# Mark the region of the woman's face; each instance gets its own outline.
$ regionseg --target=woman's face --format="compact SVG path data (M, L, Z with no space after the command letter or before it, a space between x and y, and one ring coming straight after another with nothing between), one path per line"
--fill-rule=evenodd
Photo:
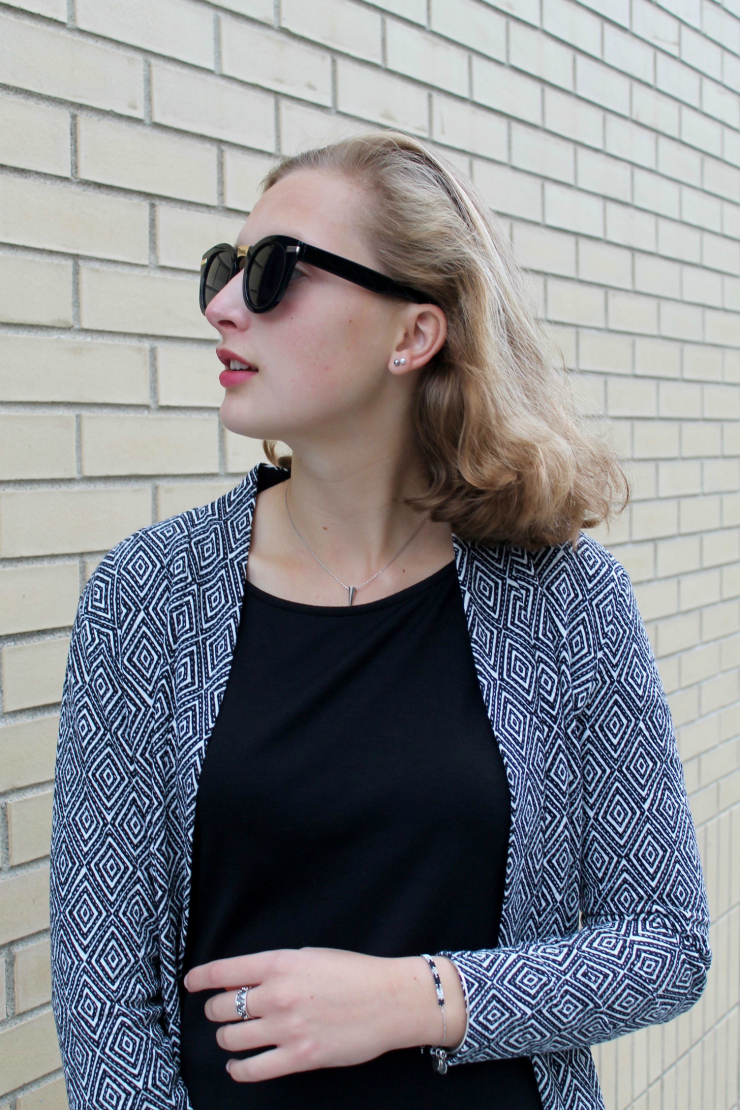
M399 375L389 374L397 344L405 334L407 319L415 320L420 307L382 295L299 261L283 299L273 311L253 314L243 301L241 272L208 304L206 317L222 336L216 352L227 369L233 359L253 365L258 371L231 384L224 373L225 396L221 408L221 421L230 431L256 438L271 438L291 444L313 434L345 436L354 424L350 417L373 407L387 389L399 385ZM306 168L290 173L265 192L255 205L238 238L238 244L252 244L270 234L286 234L378 270L379 266L367 244L359 237L355 215L368 199L361 189L339 174Z

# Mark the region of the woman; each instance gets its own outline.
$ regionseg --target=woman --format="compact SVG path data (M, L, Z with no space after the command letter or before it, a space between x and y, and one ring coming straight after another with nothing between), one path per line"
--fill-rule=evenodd
M222 244L203 257L200 306L220 336L222 423L234 433L263 438L268 459L218 501L137 531L103 558L80 599L65 681L56 775L52 865L54 1001L71 1107L478 1107L554 1110L603 1106L588 1046L679 1014L699 999L709 964L707 908L700 863L667 703L626 572L606 550L579 530L607 518L625 486L616 460L575 418L504 234L470 181L418 141L399 132L377 131L281 161L270 173L234 249ZM276 440L290 444L292 457L275 457Z

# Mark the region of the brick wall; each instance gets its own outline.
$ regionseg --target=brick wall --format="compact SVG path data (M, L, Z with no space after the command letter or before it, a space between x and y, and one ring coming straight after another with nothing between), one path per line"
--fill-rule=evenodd
M589 413L610 425L632 467L635 502L605 540L631 573L670 699L707 875L715 961L705 998L682 1019L596 1049L607 1108L721 1110L738 1106L740 963L740 753L738 718L740 640L740 0L375 0L18 0L0 4L0 796L0 1108L56 1110L66 1105L49 999L48 842L58 707L71 625L81 588L102 554L137 527L207 501L234 485L261 456L261 446L222 429L213 338L197 307L196 273L203 247L234 236L273 157L375 125L396 126L430 140L474 178L506 223Z

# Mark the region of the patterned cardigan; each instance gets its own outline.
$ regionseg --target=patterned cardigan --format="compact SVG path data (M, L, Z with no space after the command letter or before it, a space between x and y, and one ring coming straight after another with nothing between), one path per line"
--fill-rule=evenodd
M533 553L513 546L467 543L453 534L455 559L477 675L492 727L501 749L511 793L511 824L499 944L491 950L448 952L462 972L469 1003L468 1031L451 1064L527 1055L532 1058L544 1110L591 1110L604 1108L589 1046L652 1023L665 1022L692 1006L704 989L710 960L707 906L699 855L667 703L626 571L591 537ZM261 462L231 491L210 504L143 528L116 545L95 569L79 601L65 676L56 764L52 840L51 915L53 1001L71 1110L125 1107L130 1110L186 1110L191 1106L179 1070L180 1014L178 993L188 918L193 830L199 774L228 678L237 636L256 493L288 473Z

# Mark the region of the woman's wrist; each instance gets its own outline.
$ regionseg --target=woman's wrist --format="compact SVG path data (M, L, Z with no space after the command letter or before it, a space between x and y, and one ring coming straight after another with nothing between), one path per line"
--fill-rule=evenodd
M444 1028L434 982L429 966L423 956L394 958L395 998L390 1001L394 1008L398 1034L398 1048L422 1045L438 1046L442 1044ZM444 993L444 1005L447 1034L443 1045L451 1050L461 1043L465 1032L467 1016L463 988L455 965L446 957L434 956Z

